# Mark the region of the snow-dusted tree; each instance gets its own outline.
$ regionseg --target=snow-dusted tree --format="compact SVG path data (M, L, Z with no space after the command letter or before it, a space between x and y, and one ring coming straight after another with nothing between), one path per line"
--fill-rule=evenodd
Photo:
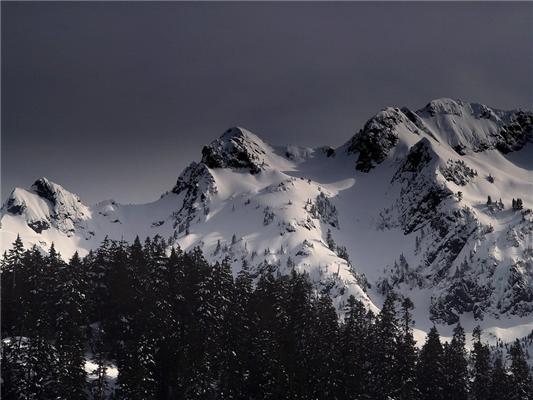
M511 386L510 384L511 391L510 400L529 400L533 399L533 383L529 368L521 345L519 339L516 339L509 349L509 353L511 362L510 368L511 378Z
M330 229L328 229L326 237L326 243L328 247L331 251L335 251L336 247L336 244L332 236L332 234Z
M492 400L509 400L513 391L510 378L503 362L501 354L497 354L491 373L489 386L485 389L486 395L485 399ZM476 400L481 399L481 397L472 397Z

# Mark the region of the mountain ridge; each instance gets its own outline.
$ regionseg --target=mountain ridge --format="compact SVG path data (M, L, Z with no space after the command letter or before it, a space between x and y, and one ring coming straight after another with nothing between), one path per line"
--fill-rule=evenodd
M203 148L200 162L192 162L180 175L175 185L154 202L142 205L123 205L110 200L86 207L76 195L69 196L61 186L62 200L68 207L53 203L54 196L42 190L15 189L2 207L2 244L4 250L18 232L28 245L36 244L46 250L52 241L66 257L75 250L83 252L97 245L104 233L112 238L159 234L185 249L200 246L208 258L214 260L230 257L235 272L246 262L259 272L264 265L275 265L282 274L293 268L308 273L317 290L330 292L341 310L347 295L354 294L372 308L379 307L381 296L391 289L417 297L432 321L452 323L465 316L474 320L525 317L533 313L532 215L533 167L514 164L508 154L533 151L531 145L533 114L523 111L502 111L478 104L439 98L417 111L390 107L377 113L343 145L336 148L306 148L294 146L272 146L244 128L233 127ZM38 202L40 209L29 217L19 208ZM510 205L515 198L521 198L523 209L513 209ZM486 204L488 195L495 204Z

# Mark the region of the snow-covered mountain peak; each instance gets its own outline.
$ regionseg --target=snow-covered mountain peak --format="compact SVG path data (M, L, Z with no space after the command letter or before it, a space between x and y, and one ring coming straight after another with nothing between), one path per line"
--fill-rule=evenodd
M410 144L417 140L418 136L424 128L419 121L414 118L409 110L405 109L401 110L398 108L388 107L379 112L366 122L363 128L351 138L351 139L345 146L348 154L354 154L359 155L356 164L356 169L363 172L368 172L377 165L383 162L387 157L392 149L399 143L405 144L404 149L407 150Z
M442 98L431 100L425 107L424 107L417 112L420 113L427 112L430 116L435 116L436 114L453 115L461 116L473 112L470 104L460 99Z
M30 189L15 188L7 199L2 208L2 214L19 215L23 217L29 227L38 234L53 226L62 232L68 235L73 235L77 227L86 227L85 221L91 219L91 213L88 207L82 203L79 197L65 189L60 185L53 182L43 177L34 182Z
M532 137L533 117L532 112L514 111L503 111L491 108L482 104L444 98L432 101L416 112L437 140L450 146L458 153L463 155L472 152L479 152L496 148L505 153L518 150Z
M256 174L265 169L275 169L282 170L291 168L292 163L282 156L276 154L275 150L256 135L243 128L235 127L227 130L222 136L203 148L202 153L202 161L208 168L227 168L248 170L251 174Z

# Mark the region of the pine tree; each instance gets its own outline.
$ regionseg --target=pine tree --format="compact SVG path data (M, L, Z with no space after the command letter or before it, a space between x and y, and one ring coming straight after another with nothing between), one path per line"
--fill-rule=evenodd
M402 310L401 323L401 332L398 347L398 374L400 385L399 399L404 400L409 400L415 398L416 394L416 362L417 358L416 343L413 334L412 326L415 324L412 319L411 310L415 307L409 298L404 298L401 305Z
M511 376L511 392L510 399L515 400L529 400L533 399L533 392L532 381L528 365L524 355L524 353L519 340L517 338L511 346L509 351L511 362L510 368Z
M369 384L368 380L371 374L369 361L369 357L371 336L371 327L373 320L373 316L367 312L363 304L352 295L348 298L345 313L345 318L344 323L341 329L340 346L340 358L342 365L342 388L344 388L343 394L340 398L360 398L368 392Z
M336 244L332 236L331 230L329 229L328 228L326 239L326 243L328 247L331 251L335 251L336 249Z
M78 253L75 253L68 264L63 264L57 272L58 304L60 308L57 314L55 329L55 342L58 355L58 399L65 399L80 400L85 399L86 382L84 350L84 344L85 340L81 326L86 324L85 317L86 313L85 304L86 295L83 291L85 286L83 280L82 263Z
M288 321L283 306L285 294L284 285L281 279L274 278L271 268L267 267L259 279L251 301L251 315L255 322L252 331L251 361L252 369L250 375L249 398L256 398L266 400L273 400L284 398L288 390L288 379L282 357L282 351L279 339L285 332L284 327Z
M111 259L110 250L111 242L106 236L101 244L94 254L90 253L86 258L86 262L88 271L88 283L90 290L88 298L88 316L91 321L104 321L107 315L106 311L106 307L109 303L110 296L111 296L109 288L108 275L110 269Z
M96 327L90 331L89 339L89 343L92 355L92 361L96 366L94 370L90 372L92 379L89 385L89 390L93 399L96 400L106 400L109 388L107 377L107 371L108 367L107 354L105 350L104 333L99 323ZM118 379L119 391L121 386L121 382L126 372L125 370L121 370Z
M502 360L501 354L498 354L494 362L494 365L491 372L490 382L489 386L485 389L486 395L485 399L492 400L509 400L513 389L510 385L510 380ZM479 394L475 394L478 396L473 398L477 400L480 399Z
M453 337L444 354L444 373L446 377L446 386L444 392L444 398L451 400L468 400L468 386L469 382L468 369L468 363L466 358L465 339L464 328L458 323L453 332Z
M443 363L443 348L441 343L439 334L436 328L432 327L427 335L425 343L421 349L417 366L417 383L420 400L440 400L444 399L444 392L445 385Z
M339 349L338 345L339 335L338 317L330 296L328 295L323 295L314 301L314 320L312 336L312 341L309 354L311 361L309 367L311 371L309 378L311 398L318 399L335 399L339 397L341 389L341 369Z
M45 400L58 398L58 391L59 387L57 379L58 361L57 354L53 345L41 333L37 332L32 335L31 339L27 339L25 345L20 350L24 352L22 358L24 365L24 371L19 382L17 383L20 399L29 400Z
M400 335L396 311L396 305L397 297L391 290L388 294L381 310L377 317L374 333L374 339L380 343L376 342L372 349L372 364L373 372L371 376L372 381L370 389L372 394L379 399L385 399L394 397L398 395L401 383L398 374L398 357L397 353Z
M24 358L25 353L18 344L18 341L13 339L5 338L2 342L1 351L1 375L2 379L1 384L1 398L5 400L17 400L23 398L22 393L22 389L27 386L24 380L26 378L25 367L26 362Z
M222 373L219 397L222 399L248 399L250 374L253 367L251 363L251 356L252 336L254 320L251 314L251 304L253 293L253 283L247 263L244 261L235 281L235 287L230 312L225 323L228 333L228 350L224 365L222 367Z
M489 398L490 390L491 371L490 358L490 351L487 345L483 344L481 341L481 330L479 326L477 326L472 333L474 343L473 344L472 356L473 360L472 376L471 395L474 400L483 400Z
M1 283L1 302L2 306L1 310L2 330L2 334L9 335L16 333L16 327L18 320L18 312L20 305L21 295L24 295L21 291L21 285L24 281L24 276L19 276L22 272L22 267L25 251L22 241L18 235L10 250L4 253L2 260L0 269Z
M156 308L160 311L158 315L160 333L157 335L158 345L155 357L158 385L158 398L163 399L171 399L181 391L180 370L186 367L181 364L183 360L182 352L183 346L183 328L182 317L184 313L185 303L182 295L180 291L180 283L183 279L183 270L182 265L183 253L179 250L172 248L164 269L163 283L160 288L161 306Z
M287 318L287 322L283 328L281 340L282 344L281 353L288 377L288 396L294 398L299 394L305 398L309 398L311 389L308 384L309 380L309 371L307 367L310 363L310 355L312 343L312 327L313 311L311 303L311 284L306 274L299 274L293 271L287 283L287 294L284 302Z

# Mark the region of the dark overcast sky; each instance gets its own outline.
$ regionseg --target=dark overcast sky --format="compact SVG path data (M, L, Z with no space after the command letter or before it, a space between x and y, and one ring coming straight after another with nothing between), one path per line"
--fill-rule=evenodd
M38 176L46 176L80 195L87 204L110 197L122 202L140 202L154 199L171 187L186 164L199 158L202 145L214 139L230 126L242 125L274 144L290 143L313 146L325 144L338 145L347 140L375 112L388 105L418 108L437 97L455 97L503 108L529 107L533 102L533 3L158 3L2 2L2 197L14 186L28 187Z

